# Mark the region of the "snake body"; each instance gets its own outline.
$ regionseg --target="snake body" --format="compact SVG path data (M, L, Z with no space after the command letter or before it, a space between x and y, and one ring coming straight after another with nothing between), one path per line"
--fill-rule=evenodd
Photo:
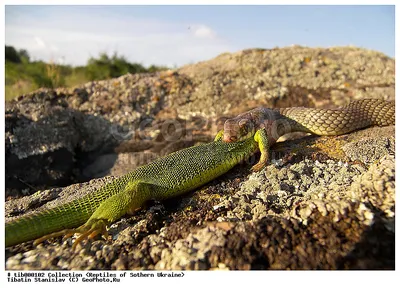
M265 129L270 141L270 146L281 136L287 133L301 131L323 136L334 135L341 135L370 126L386 126L395 124L395 103L392 101L385 101L377 99L363 99L354 101L343 107L335 109L325 109L298 107L293 107L277 109L272 109L260 107L254 109L227 120L224 125L224 135L223 140L226 142L233 142L242 140L254 135L257 130L261 129Z
M224 129L221 133L223 140L228 143L241 141L252 137L258 142L261 155L260 161L252 169L259 172L267 163L269 156L269 147L273 145L279 137L285 134L299 131L327 136L332 135L341 135L370 126L386 126L395 124L395 106L394 102L375 99L364 99L351 102L342 108L332 109L323 109L299 107L295 107L276 109L271 109L260 107L241 114L234 118L226 120L224 125Z
M280 114L300 124L309 131L317 135L339 135L348 133L352 131L371 126L380 126L395 125L395 107L394 102L390 102L376 99L365 99L352 102L345 106L338 109L323 109L296 107L279 109Z

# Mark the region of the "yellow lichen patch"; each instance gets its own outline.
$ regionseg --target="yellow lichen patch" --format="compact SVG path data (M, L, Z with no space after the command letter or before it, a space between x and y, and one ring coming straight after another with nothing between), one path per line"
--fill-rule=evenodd
M339 160L348 161L346 156L343 150L342 151L342 146L346 143L344 139L343 138L327 137L323 137L321 138L320 138L313 144L310 147L318 151L327 155L331 158Z
M198 196L199 200L205 200L207 202L211 202L213 200L219 200L221 199L221 195L219 194L201 194Z
M190 211L188 212L192 211L193 208L192 205L189 205L185 207L184 209L185 213L187 211Z
M279 159L284 157L290 159L295 156L308 156L314 159L321 159L322 155L331 159L346 161L349 161L344 152L341 148L346 142L344 138L338 137L311 137L311 136L296 140L293 140L289 147L285 142L281 142L277 144L272 150L272 157L275 153L275 159Z

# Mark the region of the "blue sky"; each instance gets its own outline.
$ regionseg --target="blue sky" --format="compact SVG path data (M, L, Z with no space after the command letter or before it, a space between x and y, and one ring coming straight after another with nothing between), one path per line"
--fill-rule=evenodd
M224 52L233 52L253 47L264 48L282 47L295 44L314 47L324 47L352 45L380 51L391 57L395 56L395 6L266 6L5 6L5 44L26 49L34 59L49 60L83 66L91 55L97 57L100 52L112 54L115 50L132 62L139 62L145 65L155 64L159 65L178 66L212 58Z

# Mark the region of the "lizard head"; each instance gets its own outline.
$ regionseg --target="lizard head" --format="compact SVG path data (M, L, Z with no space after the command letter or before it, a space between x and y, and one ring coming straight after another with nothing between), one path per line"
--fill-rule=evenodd
M245 118L240 118L236 117L238 118L234 118L226 120L224 126L224 132L223 141L228 143L241 141L249 138L255 134L255 127L251 119Z

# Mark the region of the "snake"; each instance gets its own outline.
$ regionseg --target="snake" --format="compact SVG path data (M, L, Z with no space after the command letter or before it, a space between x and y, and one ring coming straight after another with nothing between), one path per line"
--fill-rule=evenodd
M259 107L246 112L225 121L223 132L221 133L223 141L228 142L237 142L252 137L258 142L261 153L260 161L253 168L254 171L258 171L267 164L269 152L269 147L273 145L280 136L293 132L303 132L310 133L321 136L327 136L342 135L357 130L372 126L384 126L395 125L395 105L394 101L388 101L377 99L362 99L351 102L343 107L332 109L298 107L278 108L270 109L272 108Z

